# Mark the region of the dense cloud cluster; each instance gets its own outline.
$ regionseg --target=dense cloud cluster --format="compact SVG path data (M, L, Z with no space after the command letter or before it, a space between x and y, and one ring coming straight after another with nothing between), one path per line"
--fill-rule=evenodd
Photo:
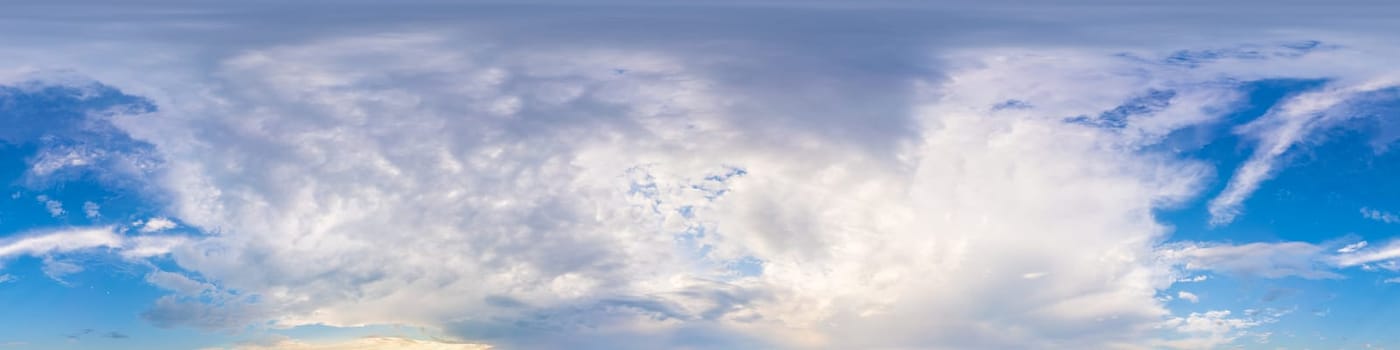
M1165 290L1199 272L1266 277L1337 278L1340 267L1385 267L1400 248L1284 243L1167 242L1171 229L1156 220L1155 211L1208 195L1212 222L1224 226L1244 212L1243 202L1286 163L1290 150L1394 93L1389 72L1319 65L1339 57L1365 61L1371 56L1337 46L1306 42L1178 52L973 48L941 51L919 59L927 66L873 77L850 72L745 78L743 72L781 72L784 62L666 47L514 47L505 42L447 33L410 31L249 47L143 80L109 73L155 101L146 109L74 114L120 137L102 147L49 147L30 163L35 182L68 168L108 170L123 166L170 215L118 226L39 232L0 243L0 257L109 250L132 262L166 258L170 264L146 264L145 281L169 291L142 316L158 325L220 328L395 324L429 327L451 337L508 348L1198 348L1226 344L1281 316L1218 311L1173 316L1163 304L1171 295L1196 303L1199 295ZM1257 119L1220 135L1211 133L1242 103L1244 85L1277 77L1325 81L1286 99ZM1255 150L1238 169L1219 169L1188 154L1201 137L1240 137ZM58 89L107 88L48 79ZM870 108L851 96L868 97L895 107ZM360 341L428 345L405 339L369 339ZM198 232L187 236L161 233L177 226ZM1218 195L1205 189L1212 180L1228 184ZM321 348L291 341L267 346Z

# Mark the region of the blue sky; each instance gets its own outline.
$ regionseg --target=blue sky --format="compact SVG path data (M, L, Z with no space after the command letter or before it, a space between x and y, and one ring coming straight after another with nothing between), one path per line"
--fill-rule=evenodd
M286 5L147 2L118 7L71 1L17 3L0 23L0 204L0 349L995 349L999 348L1212 349L1400 348L1390 324L1400 318L1400 246L1399 125L1400 69L1392 61L1395 6L1358 2L1349 5L1067 2L1047 4L793 2L526 4L411 2L390 6L354 1Z

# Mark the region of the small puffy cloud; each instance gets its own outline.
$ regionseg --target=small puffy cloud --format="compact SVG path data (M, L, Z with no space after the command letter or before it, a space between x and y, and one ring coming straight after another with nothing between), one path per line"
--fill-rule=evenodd
M1185 349L1207 349L1218 348L1232 343L1237 339L1247 336L1253 336L1257 339L1265 333L1251 333L1249 329L1265 324L1277 322L1278 318L1286 314L1290 311L1269 310L1245 310L1244 315L1235 318L1229 310L1215 310L1202 313L1192 313L1185 317L1175 317L1164 322L1157 327L1172 329L1178 333L1177 337L1170 339L1157 339L1150 342L1156 348Z
M0 284L11 282L17 279L17 278L10 274L0 274Z
M45 206L45 209L49 212L51 216L56 218L64 215L66 212L63 207L62 202L52 199L46 195L36 195L36 200Z
M101 217L100 209L101 209L99 204L89 201L84 201L83 208L85 216L90 219L95 219Z
M1393 213L1365 207L1360 209L1362 216L1368 219L1388 223L1400 223L1400 215Z
M149 233L158 232L174 228L178 226L174 221L164 217L154 217L156 218L151 218L143 222L140 226L139 231L143 233Z
M1199 298L1196 294L1185 291L1179 291L1177 297L1179 299L1189 301L1192 303L1199 303Z

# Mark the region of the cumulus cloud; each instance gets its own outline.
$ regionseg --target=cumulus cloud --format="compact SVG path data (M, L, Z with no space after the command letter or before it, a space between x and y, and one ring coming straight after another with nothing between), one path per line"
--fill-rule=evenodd
M96 219L101 217L100 209L101 209L99 204L89 201L84 201L83 208L85 216L90 219Z
M216 304L177 295L160 299L146 317L160 324L234 327L265 319L279 326L396 323L434 326L510 348L727 346L826 347L939 346L943 347L1126 346L1169 314L1154 296L1179 278L1154 246L1167 233L1151 212L1196 196L1210 168L1199 162L1149 150L1175 130L1212 121L1239 97L1232 84L1211 84L1220 72L1202 68L1075 51L1041 53L968 51L948 58L966 64L946 77L915 77L907 122L917 132L892 140L836 135L780 117L755 123L753 96L734 95L730 81L715 78L703 57L680 57L652 51L579 50L486 52L447 37L417 34L346 39L252 50L221 60L209 89L221 91L220 103L170 103L154 116L117 119L117 126L161 151L168 165L160 180L180 221L216 234L172 249L174 260L206 282L157 273L151 280L179 294L223 294ZM1185 247L1171 254L1193 268L1333 279L1327 268L1271 260L1309 247L1283 245L1281 250L1213 246ZM1013 99L1023 108L995 108Z
M66 212L63 207L62 202L52 199L46 195L39 195L34 198L40 203L43 204L51 216L56 218L64 215Z
M175 222L167 218L161 217L157 217L146 220L143 224L141 222L139 231L143 233L150 233L162 231L174 228L178 226Z
M1239 338L1252 335L1267 339L1267 333L1252 333L1249 329L1265 324L1277 322L1278 318L1291 311L1270 309L1264 310L1246 309L1242 317L1232 317L1232 312L1228 310L1216 310L1199 313L1194 312L1185 317L1176 317L1162 323L1161 327L1173 329L1183 334L1190 334L1195 336L1168 340L1154 340L1152 345L1159 347L1174 349L1207 349L1216 348L1230 344Z
M1155 296L1186 276L1176 268L1273 277L1336 278L1323 247L1305 243L1252 244L1186 243L1161 246L1169 230L1153 214L1198 196L1215 171L1203 161L1183 158L1168 146L1175 132L1214 123L1239 101L1239 82L1332 67L1336 54L1295 45L1169 53L1123 53L1092 49L1009 50L978 48L869 63L894 71L862 76L750 45L736 48L774 56L735 57L713 47L546 45L512 47L512 40L434 32L399 34L310 40L199 53L212 61L163 68L150 77L106 74L147 93L162 107L109 118L120 131L162 158L105 156L89 148L51 147L30 172L47 176L103 159L128 159L158 195L169 216L206 237L119 238L109 246L135 258L169 254L180 271L154 270L145 280L171 292L142 315L158 325L206 327L396 324L422 325L508 348L1103 348L1141 346L1145 334L1164 329L1181 335L1163 344L1179 347L1218 347L1263 321L1217 311L1174 318ZM1302 96L1236 132L1257 142L1254 154L1210 203L1216 223L1229 222L1299 141L1331 120L1311 111L1335 110L1327 101L1373 90L1359 82L1340 82L1322 94Z
M1189 301L1192 303L1199 303L1199 298L1196 294L1184 291L1179 291L1177 297L1179 299Z

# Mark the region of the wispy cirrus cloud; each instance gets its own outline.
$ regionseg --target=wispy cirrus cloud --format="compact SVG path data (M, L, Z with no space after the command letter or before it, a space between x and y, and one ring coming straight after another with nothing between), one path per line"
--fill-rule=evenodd
M63 282L63 276L83 271L84 267L58 257L65 255L88 253L97 254L113 254L138 262L144 259L168 254L176 247L186 242L187 238L178 236L144 236L132 237L121 234L116 226L102 226L98 227L76 227L56 229L46 229L23 233L0 240L0 262L24 256L41 258L43 262L42 270L45 274L59 282Z

